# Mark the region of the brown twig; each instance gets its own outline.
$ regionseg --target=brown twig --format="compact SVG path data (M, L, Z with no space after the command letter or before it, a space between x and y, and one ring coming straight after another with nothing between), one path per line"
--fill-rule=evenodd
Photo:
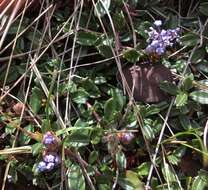
M98 123L99 122L101 121L101 118L97 113L93 107L89 102L86 102L87 108L92 110L92 112L94 116Z

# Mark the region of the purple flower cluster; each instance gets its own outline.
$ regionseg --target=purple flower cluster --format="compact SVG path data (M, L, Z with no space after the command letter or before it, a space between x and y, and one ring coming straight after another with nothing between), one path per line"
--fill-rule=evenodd
M41 172L46 171L50 171L56 167L54 166L56 166L61 162L60 157L58 154L48 154L43 157L43 161L39 162L37 166L38 171Z
M43 137L43 140L42 141L45 146L52 144L56 142L56 140L54 136L51 132L48 131Z
M160 26L162 25L162 21L158 20L157 19L154 23L155 27L150 27L150 32L149 30L148 35L149 37L147 41L149 44L146 48L146 52L149 54L156 54L160 56L160 55L164 54L167 48L168 47L172 47L174 43L179 41L179 34L180 30L179 28L164 30L166 29L161 29Z
M37 171L39 172L50 171L55 168L59 163L60 165L61 160L59 154L58 156L59 144L60 140L57 138L53 132L48 131L48 132L45 133L43 137L42 142L45 147L45 150L43 154L43 159L42 161L38 163L37 167Z

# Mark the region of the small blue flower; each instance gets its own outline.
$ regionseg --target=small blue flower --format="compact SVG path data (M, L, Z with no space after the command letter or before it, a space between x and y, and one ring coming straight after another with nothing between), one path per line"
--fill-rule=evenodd
M55 143L56 139L55 141L55 138L51 132L47 132L43 137L43 144L46 145L52 144Z
M46 168L49 172L51 170L54 169L55 165L55 164L51 162L49 162L48 164L47 162Z
M155 20L154 23L154 25L158 27L162 25L162 21L160 20Z
M155 52L159 55L161 55L165 53L165 49L161 47L157 48Z
M42 172L46 170L46 163L44 161L40 161L42 162L39 162L37 168L39 172Z
M44 161L48 163L51 162L55 162L55 156L51 154L47 154L49 155L45 155L43 158Z

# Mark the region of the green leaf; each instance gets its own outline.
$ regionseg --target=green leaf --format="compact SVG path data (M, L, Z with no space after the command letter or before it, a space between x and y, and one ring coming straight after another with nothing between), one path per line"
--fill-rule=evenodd
M175 84L165 81L163 82L161 82L159 86L161 87L159 88L166 92L172 95L177 95L178 90L179 90L177 86Z
M182 126L185 130L188 130L192 128L190 120L187 115L179 115L179 120Z
M153 24L147 21L142 22L140 23L139 21L139 27L138 25L135 29L135 32L142 36L143 38L147 39L148 37L148 33L145 31L149 30L149 29L152 25Z
M112 98L111 98L107 101L106 102L104 106L104 116L106 120L110 121L114 119L118 112L117 108L117 104L116 100L115 100Z
M126 27L125 29L125 23L126 25L125 20L125 16L122 10L118 9L117 9L115 13L113 15L113 20L115 27L118 31L125 31Z
M90 142L90 138L88 133L87 135L87 131L84 132L83 130L79 130L79 131L74 132L68 136L67 137L64 142L64 145L68 147L80 147L88 145Z
M43 144L41 143L36 143L32 145L32 155L35 156L39 154L41 151L42 153L43 148Z
M108 12L110 7L111 1L112 0L98 0L95 5L94 12L95 16L99 17L103 17L106 13L107 15L107 10Z
M79 33L78 31L77 39L77 43L81 44L79 45L88 46L93 46L96 42L98 38L97 34L92 32L88 32L80 31Z
M175 100L176 106L177 107L181 107L187 104L188 96L189 95L185 92L181 92L183 91L179 92L179 95L178 93Z
M112 89L112 93L113 99L115 99L117 102L118 106L118 110L121 111L122 110L125 103L125 98L122 93L122 91L118 89L114 89L113 91Z
M201 104L208 104L208 91L198 90L200 91L195 91L190 94L190 97L195 101Z
M81 120L82 119L77 119L76 123L74 125L75 128L85 128L89 127L89 124L88 123Z
M123 57L129 62L134 63L138 62L141 55L141 53L140 53L136 50L132 48L130 48L126 50L123 52Z
M111 121L117 118L115 117L122 111L124 103L124 98L120 91L118 90L113 90L113 95L112 95L113 97L106 101L105 105L104 106L104 116L106 120Z
M125 190L145 190L144 185L138 177L136 173L132 171L128 170L127 170L124 175L118 178L118 184Z
M197 64L196 67L197 69L203 72L208 73L208 61L207 60L203 60L203 61Z
M105 84L107 81L105 77L101 76L97 76L94 81L96 85L98 85Z
M32 90L32 96L30 98L30 103L29 103L34 113L37 114L39 111L41 107L43 94L41 90L37 87L34 87Z
M205 54L206 53L204 48L202 47L203 48L199 48L195 50L191 58L191 62L195 64L199 63L199 62L203 61Z
M97 151L92 151L92 153L91 151L88 159L89 160L89 164L93 164L98 160L99 156L99 152Z
M71 93L73 93L77 91L77 85L72 81L71 81L64 86L67 91Z
M80 147L88 145L90 143L90 139L92 128L90 128L88 123L86 122L84 122L79 119L78 119L75 124L74 127L72 127L71 133L65 138L64 142L66 146L75 147Z
M154 131L151 125L147 124L145 124L143 128L144 134L147 139L150 140L154 139L155 137Z
M30 142L31 138L31 137L23 133L22 132L19 136L18 140L19 140L22 145L26 145ZM24 127L24 131L25 130L29 132L32 132L33 134L34 130L34 126L30 124L28 126Z
M208 16L208 2L202 2L201 4L200 2L199 11L206 16Z
M118 167L120 171L122 171L126 169L126 165L127 163L125 155L122 151L118 151L116 154L116 162Z
M104 57L108 58L113 57L113 54L112 49L115 45L114 39L113 38L108 36L107 38L105 35L101 35L101 37L97 40L96 45L96 47L99 53Z
M169 155L167 157L168 160L171 164L178 165L178 164L181 160L181 157L185 154L186 150L186 147L182 147L184 146L180 147L176 149Z
M191 187L191 190L206 190L208 187L208 175L207 171L203 170L201 170L198 172L198 176L195 177Z
M193 86L193 82L194 78L193 74L192 74L185 76L185 77L182 83L182 87L184 91L186 91L190 90Z
M100 97L100 92L98 88L92 80L88 78L86 78L81 81L81 85L80 86L85 89L91 98L96 98Z
M83 88L79 88L77 91L72 94L72 99L75 103L80 104L85 104L88 99L89 95Z
M71 190L85 190L86 188L84 176L83 177L82 171L78 165L76 164L72 164L68 170L67 172L68 174L67 173L68 181L68 188Z
M96 47L98 51L103 57L108 58L113 57L113 55L111 47L108 45L100 45L96 46Z
M172 168L167 164L169 163L165 162L162 168L162 172L165 179L167 183L170 183L178 181L177 180L175 174L174 175Z
M184 46L188 46L192 47L197 45L199 41L199 37L197 35L190 32L190 33L185 34L181 39L182 42Z
M141 164L140 164L137 169L137 173L141 176L147 176L149 172L151 164L150 162L145 162Z

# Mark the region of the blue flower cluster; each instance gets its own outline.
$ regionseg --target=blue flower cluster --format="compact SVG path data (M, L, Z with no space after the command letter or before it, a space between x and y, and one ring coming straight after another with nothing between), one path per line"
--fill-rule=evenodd
M147 32L149 37L147 41L149 44L146 48L146 52L149 54L156 54L160 56L160 55L164 54L167 48L168 47L172 47L174 43L179 41L179 34L180 30L179 28L164 30L166 29L161 29L160 26L162 25L162 21L158 20L157 19L154 23L155 27L150 27L150 31L148 32Z
M51 132L48 131L43 137L42 143L46 146L52 144L56 143L56 140L54 136Z
M48 154L43 157L43 161L39 162L37 166L38 171L41 172L46 171L50 171L56 167L54 166L57 166L61 161L60 156L57 154Z
M59 154L58 156L59 139L51 132L49 131L44 134L42 142L46 149L45 152L47 152L43 154L43 161L40 161L37 166L37 171L39 172L50 171L55 168L59 163L60 165L61 160Z

